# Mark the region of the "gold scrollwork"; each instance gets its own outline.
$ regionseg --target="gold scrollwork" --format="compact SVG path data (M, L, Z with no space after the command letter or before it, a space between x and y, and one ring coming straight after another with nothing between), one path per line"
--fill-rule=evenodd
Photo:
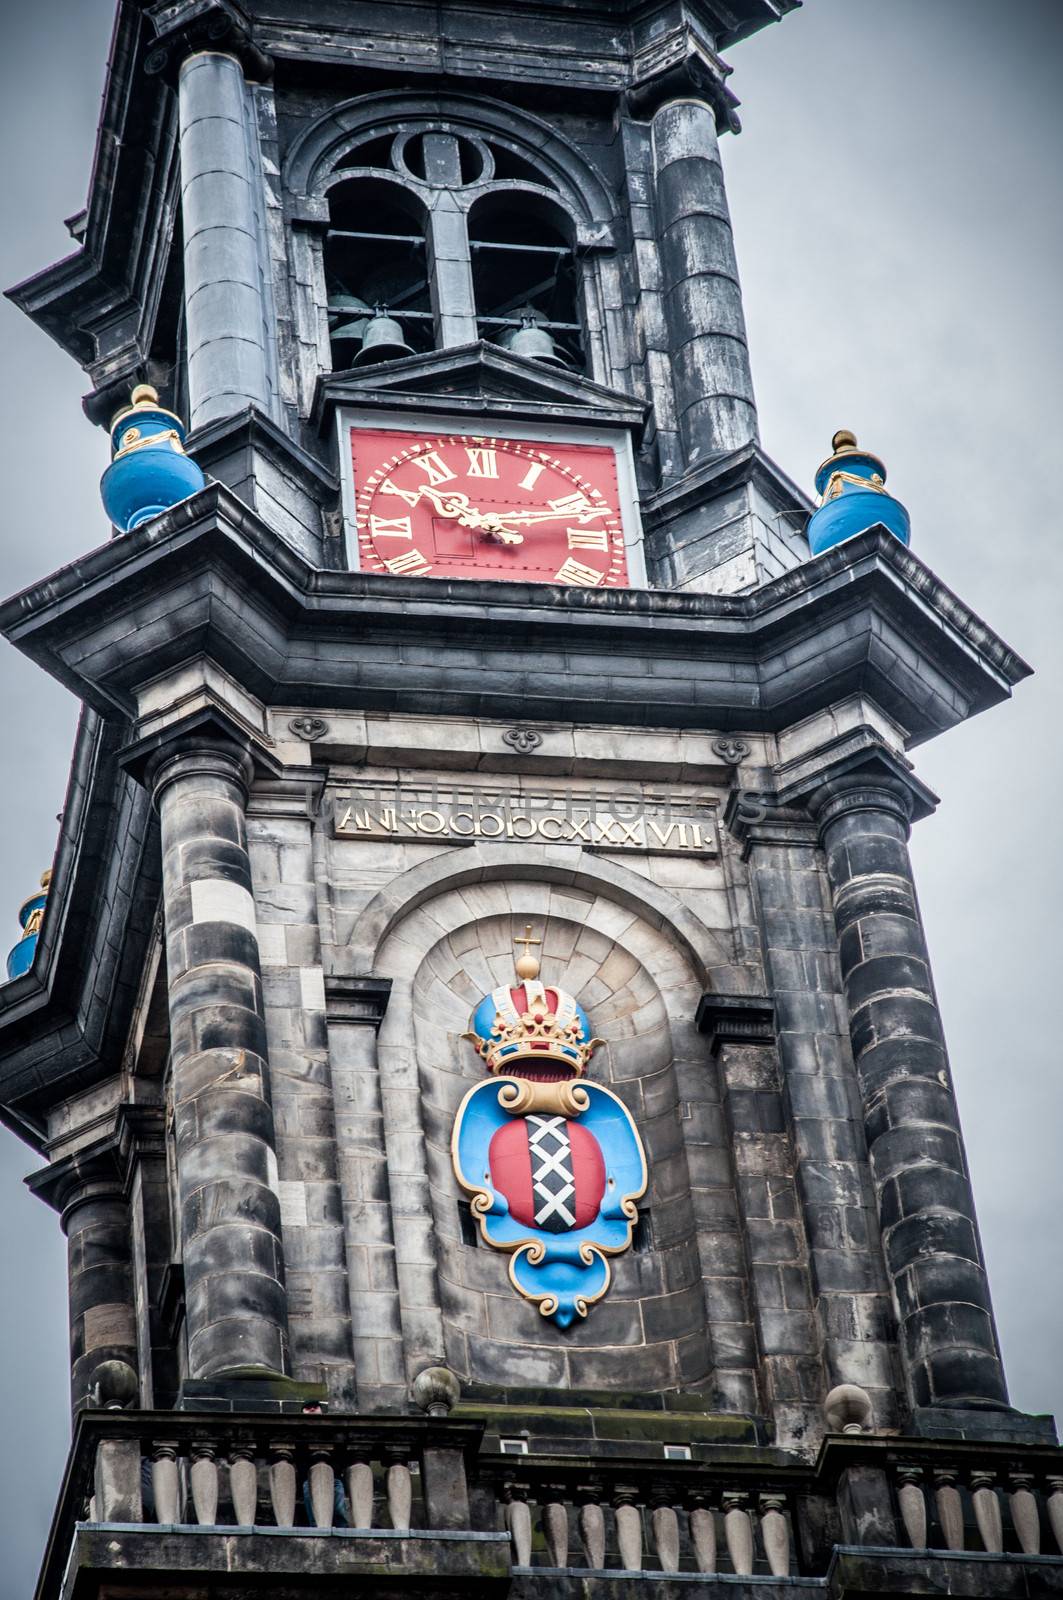
M837 469L830 475L819 503L824 504L841 494L846 485L885 495L886 491L882 477L877 473L872 473L869 478Z
M114 455L115 460L142 449L168 445L176 453L185 454L179 433L174 429L142 436L138 429L128 429L122 438L121 445ZM131 435L135 435L131 443L127 443Z
M514 1115L549 1114L576 1117L588 1109L590 1102L587 1090L576 1081L540 1081L513 1078L503 1082L498 1093L499 1104Z

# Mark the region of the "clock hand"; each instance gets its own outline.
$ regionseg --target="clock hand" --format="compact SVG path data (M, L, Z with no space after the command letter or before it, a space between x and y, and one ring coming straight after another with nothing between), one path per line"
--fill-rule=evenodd
M524 511L519 509L494 513L495 518L501 523L525 526L552 520L575 520L582 524L593 518L613 515L608 505L600 508L588 505L576 509Z
M441 491L431 486L425 485L419 487L416 500L409 502L414 505L418 504L421 498L428 498L438 515L458 521L460 525L482 532L504 544L521 544L524 536L502 526L502 518L496 513L483 513L471 506L467 495L459 491Z

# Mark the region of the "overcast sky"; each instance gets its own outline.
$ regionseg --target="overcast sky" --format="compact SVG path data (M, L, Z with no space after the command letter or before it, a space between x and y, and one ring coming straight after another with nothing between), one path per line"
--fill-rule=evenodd
M1014 1403L1025 1409L1063 1411L1060 1129L1059 964L1063 515L1059 468L1063 255L1059 173L1063 128L1058 76L1063 44L1063 5L1044 0L809 0L806 9L729 52L745 130L724 145L765 447L806 488L835 428L847 426L887 461L891 487L911 510L914 550L1039 672L1006 704L916 753L918 772L943 798L937 817L918 825L913 847ZM112 0L0 0L4 46L0 61L0 280L9 286L70 250L61 222L84 204L110 28ZM0 1129L0 1542L11 1600L31 1591L65 1457L68 1425L64 1246L56 1219L20 1185L34 1157ZM0 592L11 593L102 541L109 531L96 492L107 440L81 416L82 373L16 310L0 305L0 443L5 477ZM5 764L0 869L0 946L15 942L15 912L52 856L77 710L69 696L4 644L0 648Z

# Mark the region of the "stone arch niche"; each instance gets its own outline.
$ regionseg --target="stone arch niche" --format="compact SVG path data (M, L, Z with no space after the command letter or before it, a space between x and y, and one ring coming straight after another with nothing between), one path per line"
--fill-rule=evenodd
M404 1266L403 1217L396 1215L396 1252L407 1362L414 1370L428 1355L444 1360L466 1384L498 1387L641 1392L711 1386L713 1362L686 1151L683 1143L677 1059L698 1056L703 1073L715 1070L691 1024L706 979L688 938L666 923L653 905L620 904L607 877L572 882L526 881L504 873L451 887L437 864L433 884L413 885L405 907L388 906L373 968L394 983L378 1051L393 1193L410 1188L395 1162L416 1173L427 1213L412 1221L410 1252ZM611 1287L585 1318L563 1331L521 1297L508 1279L508 1256L470 1238L449 1153L454 1116L466 1090L484 1076L484 1066L462 1034L480 997L513 977L514 939L529 921L542 939L543 978L578 995L602 1044L593 1056L589 1076L613 1089L633 1113L646 1147L650 1182L642 1204L650 1213L642 1247L613 1258ZM413 1260L429 1228L435 1260L434 1275Z

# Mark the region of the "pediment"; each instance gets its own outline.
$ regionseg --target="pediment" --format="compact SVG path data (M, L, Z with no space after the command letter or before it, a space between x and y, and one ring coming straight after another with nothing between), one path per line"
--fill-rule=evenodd
M320 427L325 425L337 405L464 414L537 417L614 425L641 433L649 407L628 394L551 365L508 352L482 341L464 346L327 375L320 380L314 414Z

